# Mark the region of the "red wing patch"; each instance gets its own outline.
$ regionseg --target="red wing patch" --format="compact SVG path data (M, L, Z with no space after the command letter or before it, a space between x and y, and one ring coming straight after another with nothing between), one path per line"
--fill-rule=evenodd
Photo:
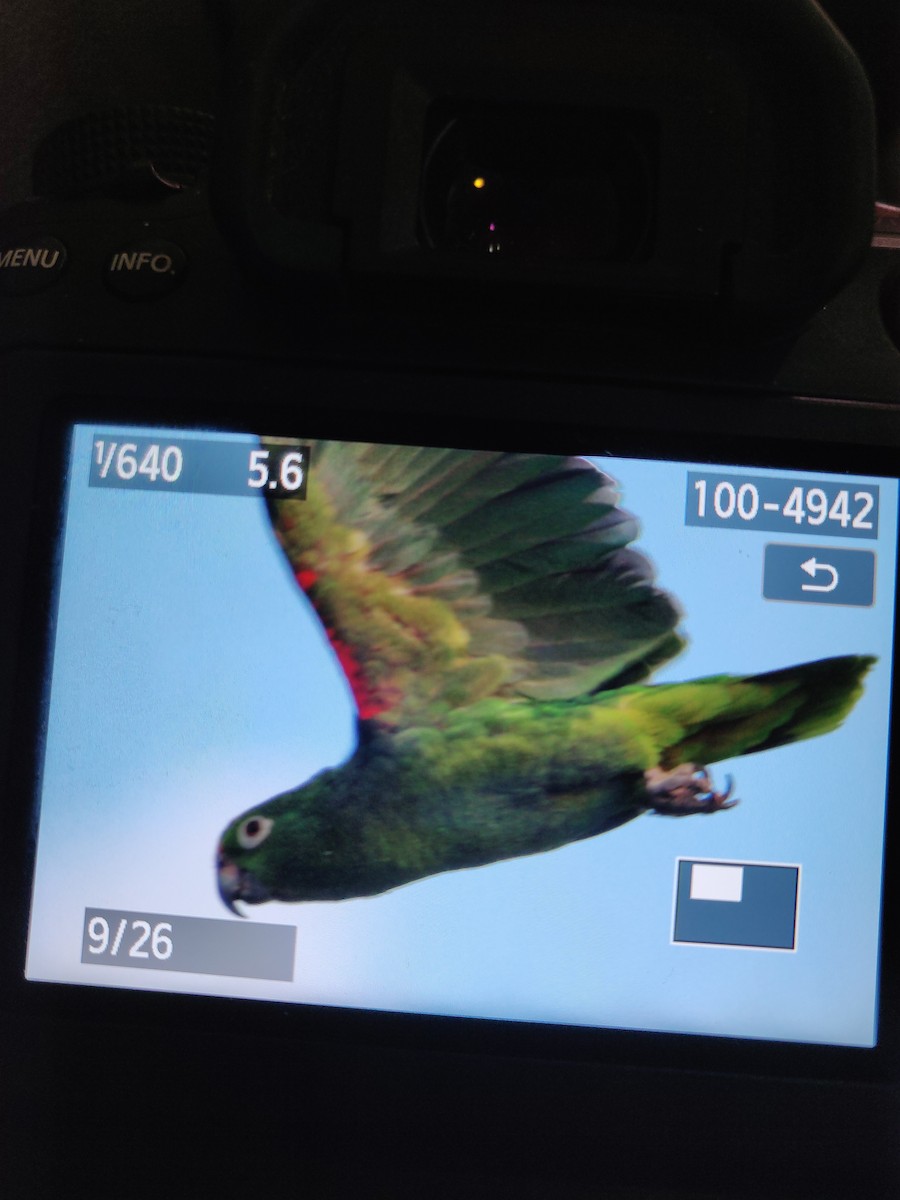
M328 624L318 606L315 594L315 586L318 580L318 573L312 569L302 569L294 573L296 580L309 599L321 620L330 644L336 655L350 687L357 707L359 718L363 720L371 719L386 711L390 706L367 681L363 667L357 659L351 646L339 638L332 627Z
M333 631L326 626L326 633L350 685L357 707L360 719L369 719L377 716L389 707L368 684L363 672L350 647L335 636Z

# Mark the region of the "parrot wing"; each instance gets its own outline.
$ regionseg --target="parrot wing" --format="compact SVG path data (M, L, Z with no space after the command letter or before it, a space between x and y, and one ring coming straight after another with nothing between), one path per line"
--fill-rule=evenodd
M685 640L676 632L681 614L673 598L655 586L652 563L629 546L639 533L636 519L618 507L615 481L583 459L563 456L500 453L291 439L290 443L311 446L306 498L267 499L273 526L293 574L314 607L351 687L361 720L375 719L394 727L441 723L442 714L490 696L564 699L637 682L681 651ZM288 442L262 438L263 447L275 450Z

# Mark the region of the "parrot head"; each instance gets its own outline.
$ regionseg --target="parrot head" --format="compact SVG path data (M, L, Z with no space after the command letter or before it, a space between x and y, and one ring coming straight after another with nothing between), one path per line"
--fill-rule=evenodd
M216 855L217 884L220 897L230 911L239 916L245 915L236 905L236 901L255 906L270 901L295 901L340 898L339 885L331 876L334 869L341 869L340 847L329 833L323 815L347 800L342 770L326 770L300 787L274 797L247 810L228 825L219 839Z

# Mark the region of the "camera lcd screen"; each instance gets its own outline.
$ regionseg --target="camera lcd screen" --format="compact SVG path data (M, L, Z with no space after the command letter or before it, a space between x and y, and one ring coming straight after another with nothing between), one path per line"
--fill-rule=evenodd
M516 454L172 429L77 425L72 430L61 527L26 978L39 981L401 1012L863 1047L877 1044L878 977L895 599L898 480L639 458Z

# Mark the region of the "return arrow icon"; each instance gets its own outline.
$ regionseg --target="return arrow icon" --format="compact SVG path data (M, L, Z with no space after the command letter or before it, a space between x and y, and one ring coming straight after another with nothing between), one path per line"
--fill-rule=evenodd
M764 600L795 602L807 605L873 606L875 599L876 554L871 550L823 545L771 543L765 546L762 590Z
M802 591L815 592L831 592L837 587L839 578L838 571L833 565L825 563L818 563L814 556L800 564L800 569L814 579L819 572L829 572L830 580L826 583L804 583L800 586Z

